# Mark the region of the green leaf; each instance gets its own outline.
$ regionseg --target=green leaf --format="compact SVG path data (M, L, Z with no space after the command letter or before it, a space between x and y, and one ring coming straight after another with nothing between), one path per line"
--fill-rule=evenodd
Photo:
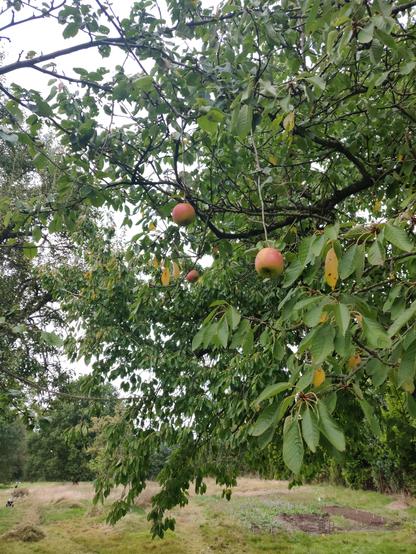
M134 89L138 91L149 92L152 90L153 86L153 80L151 76L149 75L143 75L134 81L133 85Z
M371 358L373 359L369 360L365 367L365 370L371 377L373 384L377 387L383 384L387 377L389 371L389 367L384 364L376 358Z
M244 104L240 109L237 117L236 130L237 135L240 139L244 139L250 133L252 126L252 122L253 114L252 107L246 104Z
M237 348L243 346L245 340L251 329L250 322L246 319L242 319L237 329L232 338L230 348Z
M335 318L337 325L342 335L344 336L348 328L350 320L350 314L347 306L343 304L339 303L334 306L334 310Z
M318 75L314 75L312 76L307 78L307 81L311 82L313 85L323 91L324 91L326 87L326 83L324 79L320 76Z
M302 432L303 438L311 451L315 453L317 447L319 443L320 434L317 419L315 413L308 406L302 416Z
M225 316L223 316L220 321L218 326L217 335L222 346L225 348L227 347L229 334L229 329L227 320Z
M52 332L41 331L41 337L44 342L50 346L56 347L60 347L64 344L63 343L62 339L56 334Z
M232 331L236 330L240 322L241 318L241 314L232 306L231 306L226 310L226 315L229 327Z
M365 44L370 43L373 39L374 28L374 24L372 22L364 28L359 31L357 38L358 42Z
M331 57L333 53L333 48L338 36L338 32L337 30L333 30L328 33L326 45L327 53Z
M291 420L286 424L285 422L285 431L283 437L283 460L287 467L296 475L299 473L303 462L304 450L303 443L298 420L289 416Z
M400 66L399 73L402 75L407 75L411 73L416 66L416 62L414 61L410 61Z
M339 266L340 279L343 280L347 279L356 269L357 244L353 244L341 258Z
M358 401L371 430L376 437L380 437L381 431L378 419L375 417L373 407L365 400L363 399Z
M279 404L276 416L276 425L278 424L285 415L289 407L293 404L294 400L294 395L290 395L292 396L285 397Z
M371 265L380 266L384 264L385 258L385 254L379 241L380 240L375 240L370 248L368 252L368 260Z
M395 336L400 330L416 313L416 301L415 301L403 312L402 312L392 324L388 330L388 335L391 337Z
M407 408L408 412L411 417L416 418L416 401L411 394L406 394L406 398Z
M296 385L296 390L298 391L302 391L309 386L312 382L314 374L314 372L312 369L308 369L303 374L297 382Z
M355 260L355 274L357 281L361 280L364 271L365 263L365 245L363 244L359 244L356 249Z
M263 433L277 422L277 417L278 413L277 409L279 404L275 401L275 402L268 406L261 412L256 421L252 426L249 432L250 435L255 436L259 436L263 434Z
M332 225L327 225L325 228L324 232L324 236L329 240L333 241L337 240L339 234L340 226L339 222L337 222Z
M401 386L405 383L413 380L415 376L416 370L416 342L411 345L409 349L405 351L402 355L401 362L398 370L397 385Z
M36 245L29 243L24 243L22 250L24 256L29 259L32 259L36 257L38 252L38 249Z
M260 450L264 449L272 440L275 432L275 428L273 426L268 429L261 435L257 439Z
M319 417L319 422L320 428L322 432L328 440L337 450L341 451L345 451L345 439L344 434L339 428L337 424L334 419L330 416L326 406L324 402L318 401L317 405L318 409Z
M202 326L201 328L196 334L193 338L192 343L192 351L196 350L200 347L204 340L205 335L207 328L207 326Z
M39 242L41 240L42 236L42 232L40 227L34 227L32 231L32 237L35 242Z
M403 229L396 227L387 222L384 227L384 236L386 240L401 250L406 252L410 252L414 251L415 246L411 243L407 234Z
M280 383L273 384L266 387L256 400L251 405L258 405L263 401L273 397L288 389L292 387L292 384L288 382L278 382Z
M309 327L316 327L320 323L320 319L324 308L326 306L330 303L330 298L318 298L319 304L304 314L303 318L303 322Z
M203 344L204 348L206 348L211 345L215 344L215 342L217 335L218 324L217 320L206 327L206 330L204 334L203 340Z
M390 291L387 299L383 306L382 310L385 313L390 311L394 302L400 295L402 291L402 286L400 285L395 285Z
M79 24L75 22L70 22L65 28L63 32L63 36L65 40L66 39L76 36L79 30Z
M250 354L253 348L254 342L254 334L252 329L250 325L247 328L242 345L243 350L243 354L246 355Z
M379 323L367 317L363 317L362 324L363 332L367 340L367 345L377 348L391 348L391 340L389 335Z
M283 287L286 288L290 286L299 278L302 273L304 269L304 265L299 259L295 259L289 266L285 271L283 283Z
M211 134L215 134L216 131L218 126L218 122L211 120L207 115L203 115L198 118L197 121L198 124L201 129Z
M333 352L334 348L334 337L335 333L333 327L327 324L326 324L319 327L317 331L313 337L311 342L310 349L312 356L313 361L315 365L319 365Z

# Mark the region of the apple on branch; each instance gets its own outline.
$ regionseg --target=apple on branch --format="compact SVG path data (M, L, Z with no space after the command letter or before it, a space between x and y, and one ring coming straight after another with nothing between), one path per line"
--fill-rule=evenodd
M275 278L279 276L283 272L284 266L284 258L280 251L274 248L267 247L260 250L257 254L255 261L255 268L257 272L260 276L265 277Z
M196 214L195 210L191 204L186 202L184 202L176 205L173 209L171 215L174 222L175 223L180 226L186 226L190 224L195 220Z

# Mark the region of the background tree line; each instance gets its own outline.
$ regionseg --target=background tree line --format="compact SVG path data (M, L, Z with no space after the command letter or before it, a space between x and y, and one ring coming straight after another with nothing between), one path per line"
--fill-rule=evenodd
M2 413L0 421L0 483L8 483L15 480L42 481L88 481L105 476L114 457L121 459L128 455L128 449L119 448L115 453L108 449L108 433L122 423L123 403L117 397L116 390L109 386L97 387L94 392L102 398L96 405L79 394L85 386L85 378L79 378L60 389L58 396L42 409L42 416L34 427L28 428L22 419L10 413ZM370 429L357 418L351 431L351 441L345 453L334 458L323 455L309 461L306 482L322 481L381 492L403 492L416 495L416 438L413 423L406 422L404 405L396 395L391 394L385 407L381 421L384 433L376 439ZM242 473L253 473L269 479L280 479L289 478L290 474L284 464L278 445L272 445L254 455L243 453L239 460L220 453L216 455L224 464L237 465ZM163 466L174 447L165 446L151 457L148 479L156 479ZM135 430L131 427L128 433L124 427L124 441L132 440Z

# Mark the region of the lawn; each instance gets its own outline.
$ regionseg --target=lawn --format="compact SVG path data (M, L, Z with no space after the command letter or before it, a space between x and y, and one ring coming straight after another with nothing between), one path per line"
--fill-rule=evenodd
M244 478L235 489L230 503L221 498L221 489L209 481L207 496L192 496L187 507L176 510L177 528L175 532L169 532L164 540L151 540L146 514L152 493L158 488L153 482L139 498L135 510L113 527L105 523L107 506L92 506L92 484L31 483L22 485L29 489L29 495L17 500L13 510L3 507L11 491L0 488L0 554L44 553L49 554L126 554L131 553L190 554L229 553L233 554L284 553L338 554L395 553L416 553L416 500L330 486L306 486L289 490L286 482ZM33 543L21 540L24 526L40 531L42 538ZM113 497L120 495L122 491L115 491Z

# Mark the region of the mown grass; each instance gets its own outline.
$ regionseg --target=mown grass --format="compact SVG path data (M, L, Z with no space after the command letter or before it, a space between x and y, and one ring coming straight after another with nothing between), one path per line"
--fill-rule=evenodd
M175 511L177 527L175 532L169 532L163 541L151 539L145 509L139 506L112 528L105 523L106 508L95 510L91 504L91 490L87 488L46 484L28 485L31 490L29 497L19 500L13 510L3 508L7 492L0 490L0 534L15 528L20 523L30 523L42 529L47 537L36 543L26 543L16 540L0 541L0 554L24 554L28 553L53 554L207 554L214 553L241 554L279 553L338 554L380 554L416 554L416 525L414 521L416 506L400 512L393 512L387 508L393 497L363 491L350 491L340 487L318 486L303 487L289 491L283 483L269 491L267 482L256 480L245 480L243 490L237 489L230 502L221 499L217 490L210 490L206 497L193 497L185 509ZM401 523L398 527L373 531L351 529L351 522L340 516L332 517L333 523L342 531L327 535L310 535L300 532L289 532L280 519L278 514L319 514L325 505L339 505L362 509L384 516L390 522Z

